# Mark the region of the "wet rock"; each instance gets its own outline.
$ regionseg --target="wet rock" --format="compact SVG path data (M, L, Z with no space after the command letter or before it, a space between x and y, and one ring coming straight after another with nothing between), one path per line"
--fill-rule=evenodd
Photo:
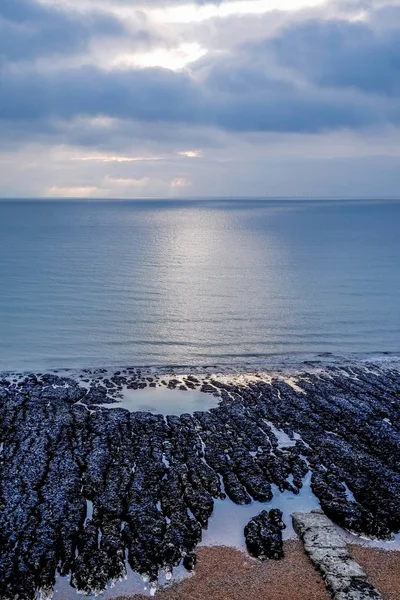
M124 574L126 554L133 569L155 581L160 568L169 570L182 562L191 569L195 561L195 549L212 513L214 499L227 496L237 504L248 504L253 500L270 501L274 484L282 491L298 493L308 469L312 470L312 488L327 515L336 523L359 534L385 538L400 528L400 472L398 451L400 436L400 379L397 367L352 365L313 369L306 366L296 376L294 388L279 377L264 381L261 377L239 386L235 378L187 374L165 378L136 369L126 369L112 374L104 370L84 372L86 387L81 387L74 379L55 374L0 377L0 598L32 600L38 588L50 591L57 571L70 577L75 587L92 594ZM149 386L197 388L220 397L220 404L210 411L165 418L145 412L131 413L118 407L112 410L99 406L115 402L123 388L140 389ZM269 511L267 525L257 521L248 532L269 532L275 527L279 547L279 531ZM255 534L251 533L256 555L267 552Z
M244 530L245 539L248 550L252 555L261 560L271 559L278 560L284 557L283 549L282 532L285 526L282 520L282 512L276 508L269 511L265 510L249 521Z
M345 529L357 532L362 531L370 537L384 539L390 539L391 535L390 529L385 523L380 520L378 516L358 503L350 500L347 498L344 485L338 481L338 477L329 472L316 469L312 475L312 489L319 499L322 507L326 515Z
M184 567L189 571L193 570L197 562L197 558L195 553L189 553L184 557L183 562Z

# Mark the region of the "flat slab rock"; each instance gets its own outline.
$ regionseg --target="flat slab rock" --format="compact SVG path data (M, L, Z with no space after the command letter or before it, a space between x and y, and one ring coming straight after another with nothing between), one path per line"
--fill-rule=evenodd
M294 513L292 516L294 528L304 544L305 550L316 567L323 575L326 585L335 600L378 600L382 598L375 588L368 583L366 574L357 562L353 560L349 553L345 542L335 529L332 522L320 511L313 511L309 513Z

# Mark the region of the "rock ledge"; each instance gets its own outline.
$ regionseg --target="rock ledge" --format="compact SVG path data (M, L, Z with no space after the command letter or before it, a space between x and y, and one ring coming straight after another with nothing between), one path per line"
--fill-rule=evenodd
M349 553L345 542L337 532L332 522L320 511L313 511L309 513L294 513L292 516L294 528L304 544L305 550L316 567L323 575L326 585L335 600L378 600L383 597L367 581L366 575L358 563L353 560Z

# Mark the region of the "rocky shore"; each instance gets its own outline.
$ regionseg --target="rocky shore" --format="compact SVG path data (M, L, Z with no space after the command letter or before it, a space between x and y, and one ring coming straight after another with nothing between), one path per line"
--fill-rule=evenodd
M3 375L0 384L0 598L32 600L37 592L50 596L57 573L70 576L71 585L83 593L97 593L126 574L126 564L155 583L160 569L169 571L182 562L188 570L196 564L196 547L213 511L214 499L228 497L236 504L247 504L254 500L267 503L272 499L274 487L298 495L307 472L312 471L311 487L326 515L341 527L365 536L387 539L400 528L400 367L392 363L363 363L322 367L309 365L293 372L223 373L165 373L125 368L113 373L101 370L70 374ZM170 416L108 408L127 390L158 386L179 390L187 394L194 389L216 396L219 405L206 412ZM260 527L256 524L248 531L256 548L255 533ZM269 522L271 534L277 538L277 528Z

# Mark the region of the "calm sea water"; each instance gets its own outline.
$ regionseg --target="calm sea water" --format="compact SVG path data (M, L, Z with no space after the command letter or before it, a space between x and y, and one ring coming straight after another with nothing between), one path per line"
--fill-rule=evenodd
M253 362L331 352L335 354L400 352L400 203L395 201L172 201L122 202L18 201L0 202L0 370L125 365L200 365Z

